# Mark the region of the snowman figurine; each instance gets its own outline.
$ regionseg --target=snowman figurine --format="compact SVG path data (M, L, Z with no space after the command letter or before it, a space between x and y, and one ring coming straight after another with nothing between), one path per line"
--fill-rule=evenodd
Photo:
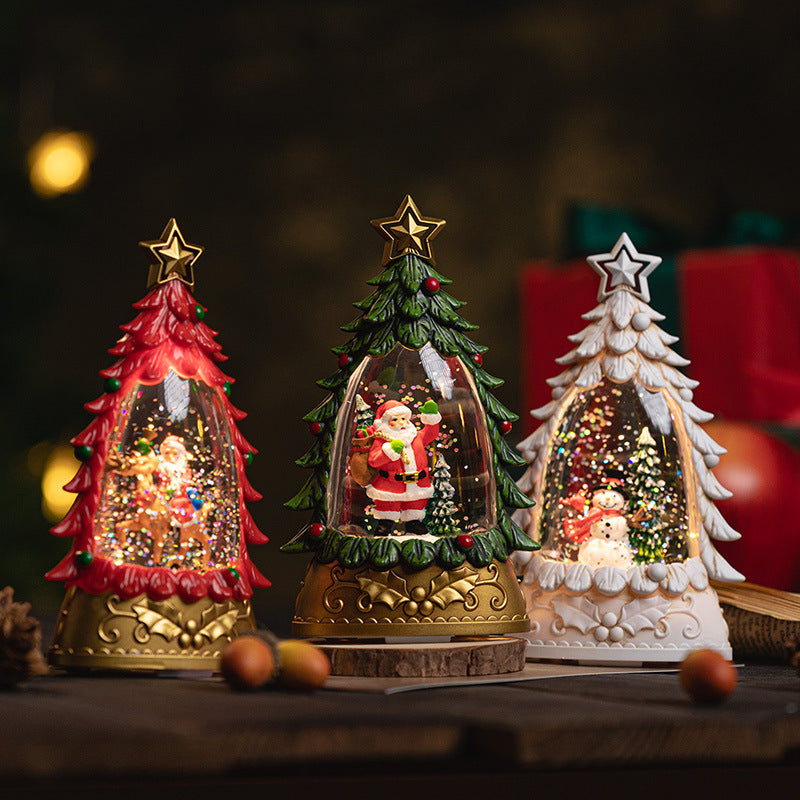
M592 568L610 566L627 569L634 565L628 537L629 525L624 512L628 499L628 494L620 478L608 478L604 482L589 489L588 494L589 508L581 517L565 520L564 529L567 536L580 544L577 561ZM585 510L587 501L586 495L579 494L560 501L564 505L568 505L579 511Z

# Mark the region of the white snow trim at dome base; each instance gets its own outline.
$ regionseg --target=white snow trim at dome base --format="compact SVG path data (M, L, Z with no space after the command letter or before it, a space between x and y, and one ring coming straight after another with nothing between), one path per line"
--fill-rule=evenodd
M671 644L666 646L650 645L642 643L589 643L583 644L576 642L546 643L531 639L529 635L521 634L511 634L527 639L526 660L557 660L597 666L612 665L623 663L629 666L644 664L660 665L665 664L679 664L692 651L699 646L693 643ZM732 649L726 641L717 643L705 641L703 647L715 650L728 660L732 660Z
M610 663L678 663L692 650L700 648L714 649L730 660L732 652L728 637L728 628L716 593L710 583L703 562L697 556L680 563L641 565L625 570L614 567L591 568L585 565L548 560L537 553L530 561L521 587L531 625L530 633L517 634L526 640L526 658L530 660L553 659L599 664Z
M645 596L660 590L669 595L681 595L689 586L698 591L703 591L709 586L708 572L699 557L692 557L683 562L664 564L637 565L627 570L609 566L594 568L580 563L556 561L544 557L539 553L535 553L525 567L522 583L527 586L538 584L541 589L547 592L554 591L562 587L574 594L583 593L593 588L601 594L608 597L616 596L627 588L636 595Z

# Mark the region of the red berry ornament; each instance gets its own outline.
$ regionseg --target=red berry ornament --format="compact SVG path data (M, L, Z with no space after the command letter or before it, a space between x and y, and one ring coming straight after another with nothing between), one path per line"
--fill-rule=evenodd
M326 530L324 525L320 523L314 523L309 526L308 533L311 537L317 539L323 536Z
M459 546L463 549L467 550L472 548L474 544L474 540L472 536L468 534L462 534L457 537L457 542Z
M475 364L479 366L483 366L483 358L482 354L478 353L475 353L472 358Z
M308 427L312 435L317 435L321 432L322 428L321 423L317 422L311 422Z
M424 282L424 289L426 293L430 294L434 294L438 291L440 287L440 283L437 279L433 277L428 277Z
M512 429L513 425L510 420L504 420L500 425L501 430L504 435L509 433Z
M339 367L342 368L346 367L350 362L350 356L344 353L338 357L337 362Z

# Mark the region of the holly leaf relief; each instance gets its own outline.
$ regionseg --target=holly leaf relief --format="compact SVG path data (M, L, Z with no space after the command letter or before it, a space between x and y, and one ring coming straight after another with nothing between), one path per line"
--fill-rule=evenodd
M369 597L372 602L384 604L393 610L403 603L412 600L407 591L407 585L405 579L401 578L391 571L383 572L366 572L355 576L361 588Z
M640 631L646 629L655 629L657 623L667 615L670 607L670 602L663 598L655 596L647 598L637 598L623 606L618 623L621 628L631 635L635 635Z
M213 641L220 637L227 636L233 629L236 624L238 617L238 610L234 608L227 611L207 624L198 631L199 635L205 636L209 641Z
M142 605L134 605L132 609L136 615L137 620L144 625L147 630L150 634L156 634L161 636L168 641L173 639L182 633L182 627L174 622L166 616L155 609Z
M443 572L431 582L431 589L427 599L442 608L453 602L465 601L469 593L474 589L478 579L478 573L462 568L457 570Z
M600 626L598 606L584 596L567 596L552 599L552 606L557 616L561 618L564 626L577 628L583 635Z

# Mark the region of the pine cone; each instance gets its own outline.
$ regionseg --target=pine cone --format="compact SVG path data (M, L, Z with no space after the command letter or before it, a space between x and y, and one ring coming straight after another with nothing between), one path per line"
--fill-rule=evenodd
M41 648L41 631L39 621L28 616L31 607L29 603L18 603L13 601L14 589L8 586L0 591L0 687L9 687L38 675L46 674L48 670Z

